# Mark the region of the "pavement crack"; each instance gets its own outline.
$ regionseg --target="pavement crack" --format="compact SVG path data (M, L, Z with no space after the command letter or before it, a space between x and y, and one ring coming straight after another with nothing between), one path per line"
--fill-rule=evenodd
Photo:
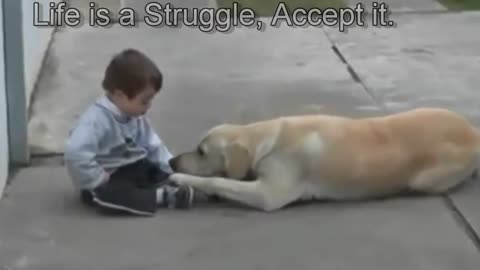
M389 111L386 107L371 90L362 80L361 78L350 63L349 63L347 59L343 54L335 43L333 39L330 37L326 31L322 29L325 35L331 44L331 48L335 54L346 66L348 72L352 78L356 83L360 84L365 92L374 103L374 104L380 108L382 112L386 113Z
M64 166L63 154L53 153L51 154L42 154L32 155L31 160L29 167L39 167Z
M362 82L359 76L355 71L349 64L347 67L347 69L351 76L354 80L356 82L362 84ZM374 95L369 95L373 98L371 99L375 99L376 98L372 96Z
M334 52L340 59L343 63L348 65L348 63L343 55L339 50L337 46L334 44L332 44L332 47L331 47Z
M453 216L453 217L460 226L461 228L472 242L476 248L480 253L480 237L475 230L466 217L455 204L451 197L447 196L443 196L443 199L446 206L450 211L450 212Z

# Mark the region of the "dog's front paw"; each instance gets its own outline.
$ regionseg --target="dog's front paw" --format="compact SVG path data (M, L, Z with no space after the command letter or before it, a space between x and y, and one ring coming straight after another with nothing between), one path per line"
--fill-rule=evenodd
M189 186L198 189L202 191L206 194L208 195L212 193L210 179L192 175L180 173L175 173L171 175L170 174L169 181L177 185L184 186Z
M188 179L192 177L186 174L180 173L174 173L169 176L169 181L178 185L188 185L190 180Z

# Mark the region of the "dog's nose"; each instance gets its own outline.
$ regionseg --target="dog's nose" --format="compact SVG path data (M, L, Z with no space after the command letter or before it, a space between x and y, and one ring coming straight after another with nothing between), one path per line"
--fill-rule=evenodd
M168 162L173 171L177 171L177 158L175 157L176 158L171 158Z

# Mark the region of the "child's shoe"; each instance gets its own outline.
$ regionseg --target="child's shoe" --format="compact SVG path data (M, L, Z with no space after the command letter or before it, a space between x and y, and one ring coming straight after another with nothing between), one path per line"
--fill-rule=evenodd
M180 186L170 183L163 187L164 191L163 196L163 203L166 207L171 208L184 209L188 209L192 207L195 193L193 188L188 186Z

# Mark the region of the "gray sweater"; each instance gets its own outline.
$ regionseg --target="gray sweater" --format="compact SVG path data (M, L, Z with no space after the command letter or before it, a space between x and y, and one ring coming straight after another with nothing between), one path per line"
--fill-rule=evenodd
M119 167L146 158L158 165L161 170L172 172L168 162L172 155L151 126L146 116L130 117L125 115L104 95L96 100L77 120L69 135L65 147L64 159L67 170L75 187L81 189L92 189L107 181L109 175Z

